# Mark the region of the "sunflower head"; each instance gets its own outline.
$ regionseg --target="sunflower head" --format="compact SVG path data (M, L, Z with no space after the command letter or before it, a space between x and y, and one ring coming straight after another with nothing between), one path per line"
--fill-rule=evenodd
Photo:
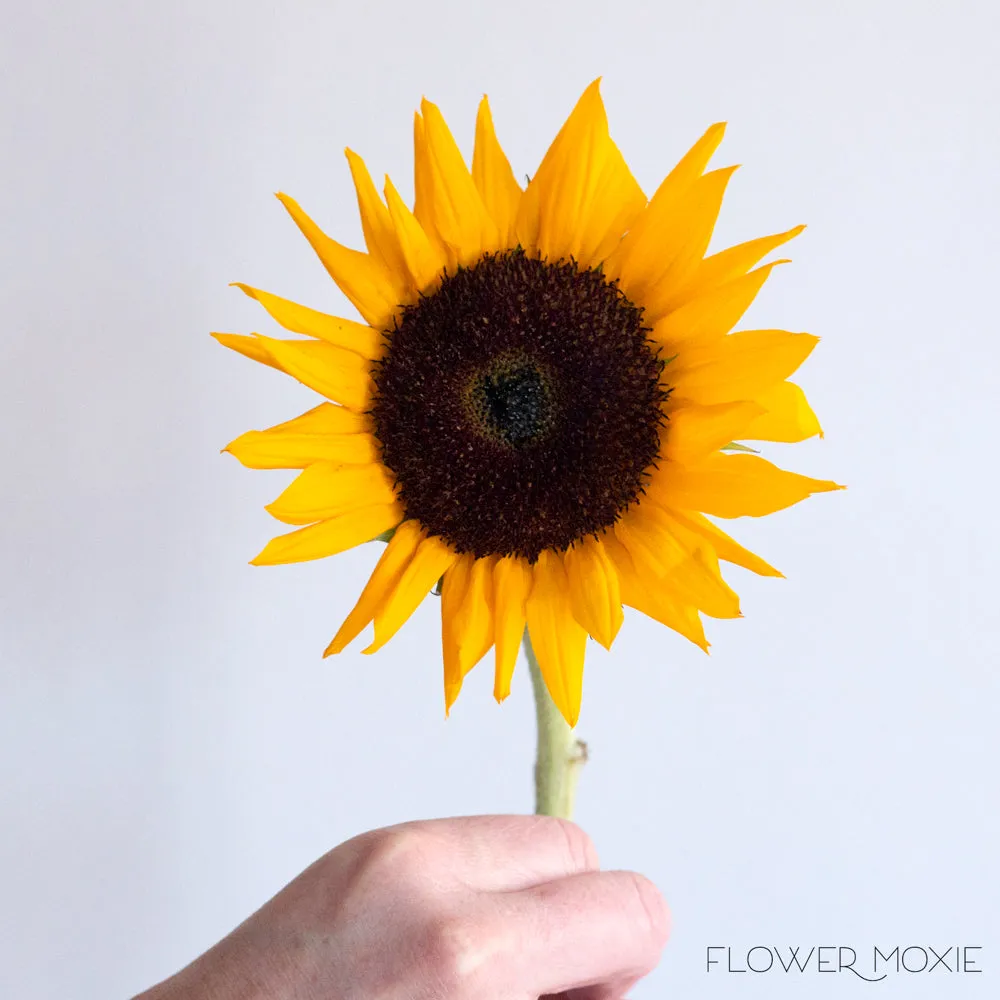
M527 628L548 690L571 726L579 717L586 636L610 647L623 621L623 604L638 609L707 649L701 616L739 617L739 600L720 574L720 559L771 577L781 575L708 519L768 514L837 485L780 470L740 441L800 441L821 431L792 375L817 343L809 334L770 329L732 332L777 262L759 262L802 230L802 226L705 256L732 168L705 171L724 129L713 125L647 199L609 135L597 81L587 89L524 189L497 141L487 100L480 103L471 171L436 106L425 101L415 119L415 202L411 211L388 180L380 197L361 158L347 150L368 252L353 251L326 236L289 196L279 197L363 322L332 316L241 284L294 339L215 334L224 345L293 376L328 400L288 423L242 435L227 447L247 467L302 470L267 510L294 530L273 539L253 562L268 565L326 557L380 536L389 540L357 603L325 652L337 653L373 622L372 653L390 639L440 581L446 710L454 701L469 670L495 648L495 696L507 697L522 632Z

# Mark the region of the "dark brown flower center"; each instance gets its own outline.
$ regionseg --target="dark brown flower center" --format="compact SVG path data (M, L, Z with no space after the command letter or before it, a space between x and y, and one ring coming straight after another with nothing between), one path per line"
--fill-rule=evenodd
M485 255L479 262L445 277L437 291L402 309L374 372L376 392L372 413L385 464L394 475L406 513L459 551L477 555L518 554L533 561L543 549L564 550L575 541L613 524L640 495L645 476L657 457L667 389L660 383L664 363L642 324L642 311L596 269L581 270L572 262L549 263L518 250Z

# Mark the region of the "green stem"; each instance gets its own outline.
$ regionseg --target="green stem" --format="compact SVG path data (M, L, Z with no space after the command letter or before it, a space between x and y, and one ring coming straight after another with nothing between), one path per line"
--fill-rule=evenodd
M587 758L587 745L577 739L550 696L543 678L526 628L523 639L523 648L527 659L534 692L538 732L537 754L535 768L536 814L571 819L574 810L576 785L580 768Z

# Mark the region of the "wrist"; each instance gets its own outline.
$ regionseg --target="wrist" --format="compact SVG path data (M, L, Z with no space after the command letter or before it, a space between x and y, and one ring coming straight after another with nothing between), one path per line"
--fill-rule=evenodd
M221 942L176 974L137 996L132 1000L293 1000L293 995L272 980L261 952L255 954L237 946L232 935Z

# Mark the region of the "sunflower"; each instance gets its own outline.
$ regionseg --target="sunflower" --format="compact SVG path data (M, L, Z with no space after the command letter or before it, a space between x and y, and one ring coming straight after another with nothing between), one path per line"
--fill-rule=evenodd
M347 149L368 252L352 250L328 237L290 196L277 195L363 322L330 316L244 284L237 285L298 339L214 334L224 345L292 376L328 400L289 422L240 436L226 449L247 467L302 470L267 510L294 530L274 538L252 563L276 564L323 558L380 537L388 542L355 606L325 651L337 654L373 622L372 654L392 638L430 591L440 583L446 711L450 709L469 670L495 649L495 697L505 699L526 626L550 696L571 726L579 716L587 635L609 649L623 622L623 604L640 611L708 650L701 617L739 618L739 599L720 574L720 559L769 577L782 575L708 519L767 515L837 485L779 469L738 441L797 442L821 430L793 374L818 342L810 334L771 329L731 332L779 260L758 266L765 256L801 232L801 226L705 256L732 168L705 170L725 128L713 124L648 199L611 139L597 80L584 93L526 186L520 186L496 137L487 98L479 105L471 172L437 107L425 100L415 118L415 204L411 211L388 178L381 198L361 158Z

